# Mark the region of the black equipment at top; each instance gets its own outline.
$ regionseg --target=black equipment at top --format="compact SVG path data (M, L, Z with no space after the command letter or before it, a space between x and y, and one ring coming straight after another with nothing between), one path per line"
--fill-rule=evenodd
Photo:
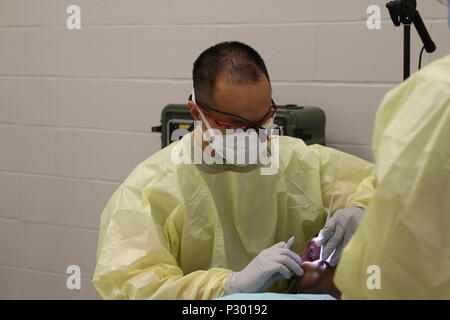
M395 0L387 3L386 6L388 9L392 20L395 26L400 26L400 24L404 24L404 81L410 76L410 27L413 23L423 43L425 50L429 53L436 51L436 46L432 40L417 9L417 5L416 0Z

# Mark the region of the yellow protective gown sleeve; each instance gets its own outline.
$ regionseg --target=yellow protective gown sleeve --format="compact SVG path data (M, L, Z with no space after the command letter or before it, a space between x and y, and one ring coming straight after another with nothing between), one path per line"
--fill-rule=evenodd
M229 165L183 164L175 165L171 159L171 150L180 143L189 143L193 136L189 134L160 151L138 165L113 195L102 213L96 267L93 278L93 283L100 296L106 299L212 299L226 295L224 288L229 273L243 269L262 250L280 241L287 241L293 234L296 240L290 249L300 253L308 240L316 235L324 225L329 200L334 193L334 210L344 207L350 194L355 205L367 201L367 189L358 197L358 185L373 172L373 164L345 153L318 145L306 146L302 140L289 137L278 137L280 154L278 173L271 175L262 175L256 166L240 167ZM282 292L290 285L287 281L279 281L269 291Z
M450 299L450 102L450 55L431 64L417 73L388 93L384 99L377 114L373 142L373 150L375 154L377 190L355 234L344 251L334 279L336 285L343 293L343 298L352 299Z

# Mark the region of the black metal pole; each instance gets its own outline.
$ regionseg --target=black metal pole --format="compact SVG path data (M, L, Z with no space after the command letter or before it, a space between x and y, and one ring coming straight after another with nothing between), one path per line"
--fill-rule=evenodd
M404 24L404 80L406 80L410 75L410 53L411 33L411 25L409 24Z
M430 53L434 52L436 50L436 46L434 42L432 40L421 17L420 13L416 10L414 14L413 23L422 41L426 51Z

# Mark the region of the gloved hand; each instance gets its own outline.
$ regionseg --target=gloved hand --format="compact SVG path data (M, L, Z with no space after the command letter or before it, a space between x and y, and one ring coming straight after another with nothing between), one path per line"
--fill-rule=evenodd
M300 266L302 261L300 257L289 249L285 247L286 242L280 242L269 248L262 251L241 271L231 273L227 280L226 287L228 294L241 293L253 293L262 292L271 287L276 281L284 278L288 279L295 275L302 276L304 272Z
M364 213L364 209L357 207L349 207L343 209L337 210L331 218L326 222L325 226L314 240L316 244L322 246L322 251L321 258L326 261L335 249L335 251L329 262L330 266L334 267L338 264L342 251L353 235Z

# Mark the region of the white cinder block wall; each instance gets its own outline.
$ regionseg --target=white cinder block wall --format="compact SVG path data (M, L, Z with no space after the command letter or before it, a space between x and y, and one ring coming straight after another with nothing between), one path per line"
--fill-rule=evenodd
M272 80L275 101L279 104L294 103L320 106L327 113L327 141L329 145L371 160L370 144L375 112L384 94L402 79L402 29L393 27L384 5L387 1L371 0L121 0L0 0L0 299L25 298L96 299L96 294L90 283L94 268L100 213L112 193L135 166L160 148L160 136L149 129L158 123L162 107L169 103L184 102L190 93L192 63L202 50L222 40L241 40L253 46L265 58ZM437 0L419 0L419 8L439 50L424 57L424 64L450 53L450 33L447 24L447 8ZM371 31L366 28L367 8L371 4L379 4L383 12L382 29ZM73 3L81 7L82 30L70 30L65 28L66 8ZM67 290L66 284L68 265L80 265L82 279L81 290ZM420 44L413 29L412 70L416 69Z

